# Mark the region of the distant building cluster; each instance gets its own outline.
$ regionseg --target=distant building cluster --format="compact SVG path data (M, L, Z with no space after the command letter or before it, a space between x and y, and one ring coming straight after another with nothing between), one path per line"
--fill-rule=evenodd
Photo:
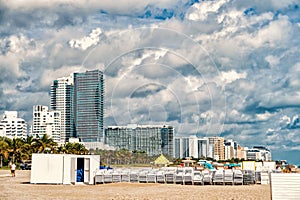
M265 147L261 146L255 146L252 148L245 147L241 147L236 141L229 139L228 140L221 137L205 137L203 138L195 136L190 136L188 137L175 137L174 142L174 156L178 158L192 157L197 158L205 158L209 157L218 160L227 160L236 158L240 159L249 160L254 160L271 161L271 151Z
M69 76L56 79L51 85L50 96L50 107L42 105L37 105L33 106L33 119L29 134L36 138L40 138L46 134L59 144L63 144L67 142L81 142L89 148L119 149L124 148L133 151L146 152L149 156L162 154L180 158L190 157L199 158L210 157L219 160L225 160L234 158L238 158L248 160L271 160L271 151L264 147L258 146L251 148L239 146L236 141L230 140L226 140L221 137L214 137L200 138L196 136L184 137L174 137L175 134L173 126L167 125L142 125L130 124L126 126L108 126L104 131L104 80L103 71L95 70L79 73L73 73ZM27 123L24 119L18 118L18 111L5 111L0 120L0 136L12 138L27 138Z
M33 120L30 128L29 135L39 138L46 134L50 136L54 141L60 144L66 143L72 138L79 138L79 141L84 142L100 142L103 137L103 120L104 98L104 81L103 72L96 70L79 73L74 73L67 77L62 77L54 80L51 86L50 97L50 107L42 105L37 105L33 106ZM24 119L18 118L16 111L5 111L0 122L0 136L12 138L18 137L23 138L27 138L27 124Z

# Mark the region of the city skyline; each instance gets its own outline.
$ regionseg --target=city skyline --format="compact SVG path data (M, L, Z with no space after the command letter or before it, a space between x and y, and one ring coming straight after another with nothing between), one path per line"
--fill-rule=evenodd
M32 119L32 105L41 105L50 106L49 98L50 86L56 78L68 76L71 72L98 69L104 72L106 84L106 112L105 121L107 125L125 125L130 123L145 124L158 124L165 123L174 126L179 135L219 136L239 141L243 146L262 145L272 150L274 159L286 159L296 163L300 163L298 156L300 152L300 130L299 107L300 103L299 73L300 69L298 32L300 28L299 1L288 0L283 2L275 0L245 2L240 0L202 1L134 1L120 1L117 5L109 1L74 2L59 0L43 3L29 0L25 2L1 2L0 7L3 12L2 23L0 30L0 71L2 75L0 81L0 114L9 109L19 111L19 116L30 123Z

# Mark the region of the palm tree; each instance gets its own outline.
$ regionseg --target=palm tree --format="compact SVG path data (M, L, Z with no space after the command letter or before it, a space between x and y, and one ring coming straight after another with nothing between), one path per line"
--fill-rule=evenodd
M73 148L75 152L75 154L81 155L84 154L88 154L89 152L85 147L83 144L78 143L74 143L73 146Z
M63 153L69 154L73 154L74 152L73 147L73 143L67 142L69 143L67 143L64 145L62 151L63 149Z
M31 159L32 155L32 153L35 153L36 151L36 147L37 147L36 143L37 143L36 139L32 136L28 136L25 140L24 138L23 151L23 160L27 160Z
M42 138L36 140L36 148L38 149L36 149L38 153L44 153L46 151L50 153L53 152L54 148L56 148L57 144L58 143L54 142L52 138L51 138L46 134L42 136Z
M20 138L13 138L12 140L7 138L7 140L6 140L9 146L8 149L9 156L13 162L20 162L22 160L23 148L24 141Z
M0 138L0 167L4 166L3 165L3 157L5 162L6 160L6 163L9 157L9 153L8 148L9 150L9 145L5 140L5 138L1 137Z
M88 154L89 152L85 147L83 144L77 143L71 143L69 142L64 145L59 147L58 147L60 152L68 154L77 154L79 155Z

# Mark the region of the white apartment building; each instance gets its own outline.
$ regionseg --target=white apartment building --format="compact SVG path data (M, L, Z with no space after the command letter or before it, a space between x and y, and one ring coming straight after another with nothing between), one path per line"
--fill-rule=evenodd
M237 143L231 139L227 139L229 140L225 140L224 143L224 159L227 160L234 158L238 157L237 156Z
M174 157L179 158L183 158L190 157L190 141L189 137L175 137L174 140Z
M27 136L27 123L24 119L20 118L18 118L18 112L16 111L5 111L3 115L2 116L0 123L0 136L5 137L12 138L10 139L17 138L26 138Z
M198 158L209 157L213 158L214 156L214 144L209 144L209 139L207 138L200 138L196 136L191 136L187 137L176 137L175 139L175 143L174 154L176 158L180 158L191 157Z
M61 120L60 111L55 111L49 110L47 106L37 105L33 107L33 123L31 129L31 134L35 137L41 137L46 134L50 136L53 140L54 141L58 143L61 143Z
M51 110L61 111L60 112L61 122L60 127L61 125L60 134L61 142L68 142L69 138L74 136L73 135L74 131L73 123L74 125L73 103L73 92L74 94L73 85L74 81L73 78L73 74L72 74L68 77L63 77L53 81L53 83L51 86L50 99L50 106Z
M249 160L255 160L270 161L272 160L271 155L271 151L265 147L261 146L255 146L251 149L247 149L246 152L246 159Z

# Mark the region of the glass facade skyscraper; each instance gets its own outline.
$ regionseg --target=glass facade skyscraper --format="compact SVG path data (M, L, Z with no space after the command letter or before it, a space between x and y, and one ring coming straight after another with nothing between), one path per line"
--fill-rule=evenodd
M81 73L74 73L74 106L75 128L75 136L81 139L82 142L91 142L100 141L103 136L103 121L104 99L104 82L103 73L98 70L94 70Z

